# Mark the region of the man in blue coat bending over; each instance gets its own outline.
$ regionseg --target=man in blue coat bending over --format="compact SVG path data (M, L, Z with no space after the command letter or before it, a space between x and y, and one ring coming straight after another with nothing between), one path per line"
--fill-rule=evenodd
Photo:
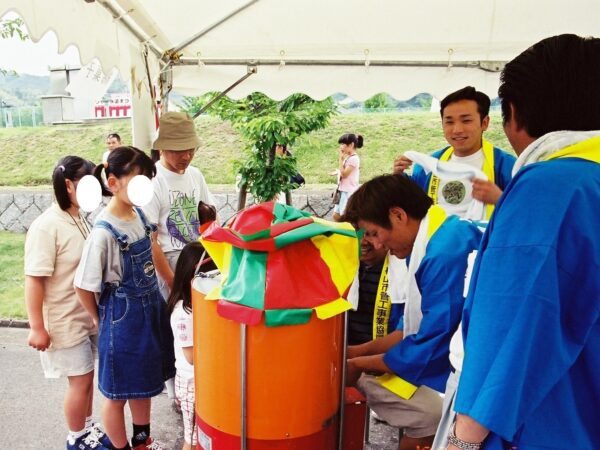
M488 226L475 264L463 318L465 357L455 405L458 415L449 437L448 449L600 449L600 195L600 39L561 35L542 40L509 62L503 70L499 89L505 132L518 157L512 182L505 191Z
M512 168L515 161L515 157L494 146L482 136L489 126L490 99L485 93L477 91L474 87L468 86L446 96L442 101L440 111L444 136L449 145L435 152L431 156L440 160L469 165L481 171L487 175L488 180L476 179L471 183L464 180L441 180L430 173L426 173L420 165L415 165L411 178L425 191L435 204L442 206L448 213L464 217L473 199L481 201L487 205L485 216L489 219L496 203L512 178ZM394 162L394 173L403 173L413 162L401 154Z

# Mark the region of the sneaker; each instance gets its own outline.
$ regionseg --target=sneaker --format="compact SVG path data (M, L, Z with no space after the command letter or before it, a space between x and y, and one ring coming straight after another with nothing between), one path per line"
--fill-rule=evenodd
M148 437L145 443L139 444L135 446L132 447L132 450L169 450L168 448L163 446L163 444L158 441L155 441L152 437Z
M67 440L67 444L66 446L67 450L109 450L109 448L103 446L91 433L87 433L82 436L76 439L72 440L69 437Z
M102 429L100 423L94 421L88 429L89 435L102 444L103 447L110 449L114 448L108 436Z

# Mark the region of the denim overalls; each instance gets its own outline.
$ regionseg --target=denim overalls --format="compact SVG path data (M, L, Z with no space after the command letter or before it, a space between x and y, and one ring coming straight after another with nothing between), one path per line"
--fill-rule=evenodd
M149 224L141 210L136 208L137 213L145 228L146 237L129 244L127 235L121 233L109 223L101 219L94 225L106 229L111 232L119 247L121 256L123 273L121 282L104 284L98 306L99 320L99 336L98 343L99 357L98 378L99 388L103 395L110 399L119 400L147 398L160 394L164 388L164 380L175 376L173 337L165 302L159 291L151 250L151 233L156 230L156 226Z

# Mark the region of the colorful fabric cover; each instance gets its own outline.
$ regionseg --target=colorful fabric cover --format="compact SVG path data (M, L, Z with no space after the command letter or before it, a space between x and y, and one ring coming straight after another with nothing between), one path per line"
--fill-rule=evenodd
M341 313L352 307L345 297L358 269L359 259L359 241L357 233L350 224L329 222L289 206L272 202L268 202L250 207L240 212L222 227L214 223L201 235L201 241L223 275L221 286L207 295L207 299L218 300L217 310L221 316L248 325L255 325L261 322L264 313L267 326L275 326L308 323L314 308L318 318L325 319Z

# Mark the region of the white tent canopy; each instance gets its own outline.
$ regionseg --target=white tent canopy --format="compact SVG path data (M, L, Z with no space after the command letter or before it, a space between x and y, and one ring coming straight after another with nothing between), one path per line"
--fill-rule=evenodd
M499 71L505 62L544 37L564 33L599 35L600 2L596 0L489 0L457 0L453 2L438 0L222 0L218 1L178 0L0 0L0 16L11 10L23 17L34 41L51 29L57 34L61 50L74 43L79 49L83 65L97 57L106 72L116 66L124 78L131 79L134 102L134 134L136 145L147 148L153 131L151 85L164 93L170 88L187 95L198 95L208 91L223 90L244 76L251 66L256 71L227 94L236 99L254 91L261 91L275 99L284 98L294 92L302 92L319 99L339 91L357 99L365 99L379 92L386 92L401 100L422 92L428 92L439 98L465 85L473 85L492 96L496 95Z

